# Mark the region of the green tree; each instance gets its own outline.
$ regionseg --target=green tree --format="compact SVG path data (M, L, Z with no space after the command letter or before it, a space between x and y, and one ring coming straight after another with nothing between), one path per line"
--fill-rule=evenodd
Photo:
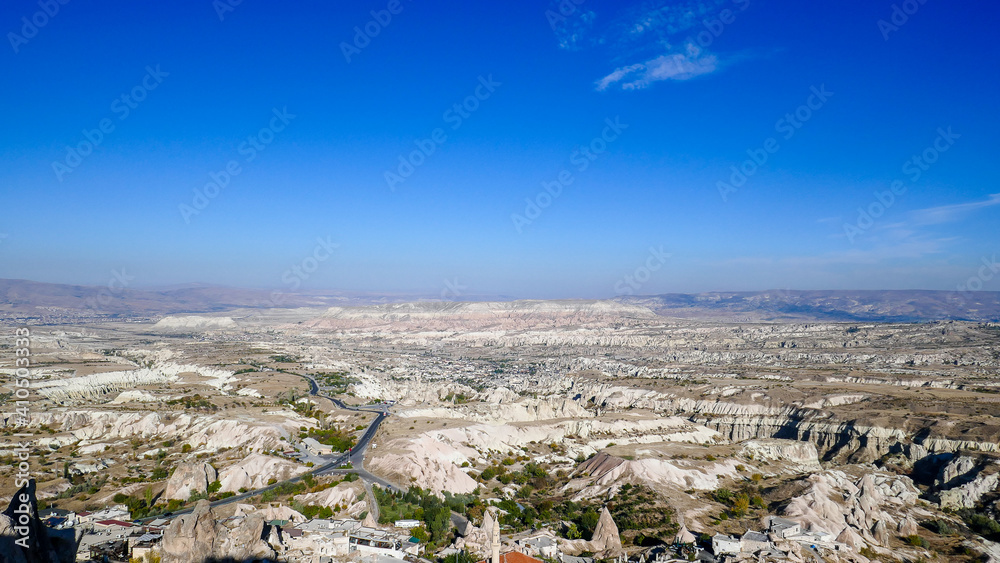
M588 537L592 536L593 532L595 529L600 516L595 509L592 507L586 510L580 519L580 525L586 533Z
M747 512L750 504L750 500L746 493L739 493L733 500L733 512L735 516L740 517L744 516Z

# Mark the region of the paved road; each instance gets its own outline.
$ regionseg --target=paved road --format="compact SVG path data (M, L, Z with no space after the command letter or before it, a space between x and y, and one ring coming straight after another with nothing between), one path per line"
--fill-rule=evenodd
M813 559L818 563L822 563L826 560L822 556L818 551L818 550L813 547L808 547L804 546L807 553L812 555Z
M363 468L364 452L383 420L389 416L388 407L392 404L386 403L358 406L350 406L335 398L320 394L318 384L310 375L300 375L309 381L311 395L331 400L339 409L379 413L352 449L347 453L342 453L335 456L323 456L330 461L324 464L315 466L301 475L258 489L219 500L210 503L212 507L221 506L245 500L275 489L284 484L291 484L301 481L307 474L320 475L357 473L362 479L375 508L375 517L377 522L379 513L376 499L370 489L372 482L391 490L398 491L398 488L385 480L371 474ZM187 514L193 511L193 507L172 512L171 516ZM148 521L162 516L162 515L145 518L137 521ZM347 463L351 463L351 469L340 468Z

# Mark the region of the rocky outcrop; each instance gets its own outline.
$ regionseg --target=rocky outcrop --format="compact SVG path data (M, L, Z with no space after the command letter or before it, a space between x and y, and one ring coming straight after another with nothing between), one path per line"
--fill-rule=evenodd
M216 451L223 448L233 449L241 447L253 451L271 450L284 446L280 439L296 433L301 426L311 427L316 424L315 419L304 417L290 410L268 413L279 419L274 422L266 420L235 420L216 415L199 415L152 412L117 412L92 409L51 409L32 416L32 424L43 424L67 433L63 445L79 442L80 451L102 452L105 445L138 437L178 440L190 444L197 450Z
M460 550L466 550L474 554L478 557L487 558L490 556L491 550L492 531L495 523L493 509L489 509L485 511L482 525L478 527L473 524L471 520L467 521L465 525L459 530L459 536L452 546Z
M909 428L903 420L898 421L899 427L880 421L850 419L838 420L825 408L861 401L865 394L842 395L789 404L760 393L744 395L740 387L719 385L710 391L719 398L711 400L680 397L673 394L603 382L594 384L579 380L571 387L582 401L620 412L632 409L646 409L660 413L686 417L691 421L715 430L732 442L768 439L783 439L812 443L816 448L821 460L845 463L870 463L888 454L913 449L922 449L926 454L948 453L964 450L984 452L1000 452L997 428L984 428L977 439L962 439L967 434L949 431L949 426L939 425L931 432L929 428ZM741 395L729 400L721 400L731 395ZM622 375L635 376L634 372Z
M622 546L618 528L613 519L607 507L603 507L599 519L592 535L591 544L595 552L595 556L599 559L615 558L625 554Z
M890 537L888 528L884 520L878 520L873 526L871 532L877 543L882 546L888 546Z
M101 472L109 468L109 464L115 463L111 460L99 460L80 461L72 463L67 469L70 475L80 475Z
M237 463L221 470L218 478L221 485L220 492L238 492L242 489L251 490L264 487L271 478L282 481L298 475L306 471L305 466L280 458L254 453Z
M986 495L1000 488L1000 472L990 474L980 474L972 480L964 484L938 493L939 504L943 508L957 509L962 508L972 508Z
M228 371L193 365L186 365L169 362L161 362L152 366L128 371L117 371L91 374L83 376L64 378L55 378L38 382L36 388L40 394L60 404L73 404L84 401L90 403L103 401L106 394L147 385L161 384L177 381L182 373L194 373L207 379L202 382L220 390L232 389L229 384L234 378L234 374Z
M953 509L972 508L986 495L1000 488L1000 463L984 454L978 455L956 455L940 466L934 481L937 499L941 507Z
M492 403L482 403L450 408L436 407L422 407L403 410L398 413L400 417L409 418L423 417L444 418L456 418L487 423L494 423L498 421L515 422L543 421L557 419L585 419L594 417L594 413L585 409L579 402L564 398L533 399L529 398L521 398L517 401L507 401ZM401 402L405 403L413 400L415 394L411 393Z
M275 530L267 524L264 516L260 514L249 514L240 523L232 528L224 528L224 532L217 540L215 550L218 557L229 557L239 561L272 558L276 556L277 551L268 540L269 539L277 545L272 536Z
M362 526L370 528L374 528L377 527L377 522L376 522L372 512L368 511L364 518L362 522Z
M373 329L395 332L453 331L468 332L486 329L511 331L550 328L554 326L599 325L616 321L621 322L623 318L655 319L655 314L647 308L608 301L524 301L505 302L430 302L396 303L363 307L331 307L322 315L303 324L310 328L330 330Z
M213 317L194 315L189 315L185 316L166 316L151 327L152 331L176 332L202 331L216 329L232 329L237 328L236 322L230 317Z
M962 542L961 546L972 550L970 551L981 553L984 563L1000 563L1000 543L983 540L981 544L967 540Z
M867 463L878 459L903 442L908 442L909 438L903 430L861 425L854 422L831 423L827 420L811 420L787 416L737 416L700 418L696 416L694 420L718 431L732 441L739 441L763 438L780 438L800 441L811 442L826 459L839 458L844 462Z
M916 535L919 531L917 522L910 516L906 516L899 521L896 532L899 537L908 537L912 535Z
M111 401L111 404L145 403L158 402L156 401L162 400L151 394L138 390L128 390L120 393L115 399Z
M615 558L625 554L622 546L618 528L607 508L603 507L593 534L591 540L559 540L560 546L565 553L573 555L585 552L593 552L595 557L599 559Z
M38 517L35 480L31 479L15 493L9 505L0 516L0 563L69 563L75 560L76 550L76 543L73 531L63 532L48 529Z
M800 441L772 439L762 439L745 442L740 453L744 457L757 461L779 461L791 465L794 470L805 472L815 472L820 471L819 454L814 444Z
M854 420L831 422L827 415L820 416L814 413L790 412L775 416L692 416L691 420L716 430L733 442L764 438L778 438L809 442L815 445L823 460L845 463L870 463L890 453L908 450L917 447L927 454L965 450L988 452L1000 452L1000 443L989 441L958 440L938 437L918 438L903 429L871 425Z
M971 456L955 456L951 461L942 466L935 484L942 489L947 489L962 484L957 482L960 480L967 481L966 477L974 472L978 472L978 464Z
M162 559L164 563L191 563L208 557L215 553L215 544L218 533L215 516L207 500L200 500L191 513L179 516L168 526L164 533L161 545L163 553Z
M447 491L457 494L471 493L480 485L456 464L479 454L473 449L437 439L431 433L419 435L416 439L396 439L388 441L384 448L380 445L377 456L365 463L370 470L398 482L411 482L420 487L437 491Z
M836 541L842 543L849 545L854 550L859 550L866 545L864 541L854 530L846 526L836 538Z
M208 501L202 500L197 503L192 513L177 517L164 531L162 542L162 563L200 563L210 558L221 559L229 558L239 561L271 558L277 557L277 551L267 540L271 535L271 527L266 524L264 515L257 513L239 516L227 521L225 525L217 523L215 514Z
M428 431L411 438L396 438L383 443L366 464L372 469L398 482L407 482L414 478L414 484L437 491L447 490L453 493L466 493L474 490L479 484L460 467L466 463L475 466L487 461L491 452L515 453L532 444L564 444L565 451L549 454L549 459L561 463L570 463L578 456L587 457L606 447L611 441L621 444L647 444L667 442L714 443L718 438L718 433L679 417L650 417L628 414L602 419L591 417L583 419L565 418L563 413L557 413L551 422L536 424L518 424L502 414L491 422ZM683 484L689 475L698 483L710 483L711 487L718 486L715 476L690 473L658 460L642 460L633 466L635 472L655 480ZM729 467L718 472L731 473L733 467Z
M100 402L107 393L135 388L141 386L167 383L177 379L177 374L154 369L143 368L137 370L100 373L77 377L47 381L39 384L38 388L39 393L55 402L62 404L72 404L79 401Z
M910 523L900 524L918 500L919 492L909 478L873 471L866 469L861 478L853 478L841 470L830 470L812 475L807 480L810 486L806 493L792 499L785 511L786 516L801 523L804 529L823 531L852 540L844 542L853 545L860 539L872 545L886 547L890 536L890 531L908 527Z
M218 474L214 467L207 463L183 463L178 465L168 480L164 494L165 499L188 500L192 494L206 494L209 484L218 479Z
M714 490L720 486L721 479L737 477L740 472L735 468L739 464L738 460L732 458L713 462L694 460L664 460L656 458L649 458L637 460L626 460L601 452L579 466L574 476L578 479L570 482L566 489L580 488L574 498L591 498L608 489L627 482L634 483L642 483L654 487L668 487L680 489Z
M339 506L344 507L350 516L355 517L367 509L367 502L357 500L364 490L359 480L355 482L343 482L334 487L317 492L301 494L294 497L295 501L307 506L313 505L333 508Z
M675 544L693 544L697 542L697 537L689 531L685 524L681 524L681 525L677 533L675 534L674 541Z

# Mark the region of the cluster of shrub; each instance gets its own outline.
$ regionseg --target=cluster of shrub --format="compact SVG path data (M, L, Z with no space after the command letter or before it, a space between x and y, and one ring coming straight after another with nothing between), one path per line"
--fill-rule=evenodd
M734 492L724 488L718 489L712 493L712 499L719 503L728 507L719 515L718 520L726 520L730 518L741 518L747 515L751 509L765 509L767 505L761 495L751 487L747 487L740 491Z
M359 383L359 379L349 376L347 371L337 371L335 372L321 372L314 375L314 379L330 393L338 395L341 394L346 394L350 385Z
M122 504L127 507L133 519L142 518L152 514L156 514L163 511L155 506L155 496L151 487L147 487L144 491L143 496L139 497L127 495L123 493L118 493L113 497L113 501L118 504Z
M181 405L186 409L204 410L214 412L220 408L207 398L203 397L199 394L195 394L191 396L185 396L177 399L173 399L165 401L165 404L170 406Z
M985 513L970 509L962 509L956 512L963 520L968 527L975 533L993 541L1000 541L1000 522L996 519Z
M312 438L323 444L331 446L332 450L344 452L355 446L356 440L352 433L336 427L326 429L316 428L303 429L302 426L299 433L299 439Z
M566 539L591 539L599 518L601 503L575 502L563 497L559 487L567 482L568 476L562 471L552 472L544 466L535 462L526 462L520 470L511 469L514 464L529 458L522 456L517 458L509 457L483 470L478 477L481 482L488 483L494 479L505 485L519 485L515 500L502 500L497 506L505 512L501 515L500 522L516 532L550 524ZM606 505L624 539L638 545L645 545L659 537L666 538L678 529L672 518L673 510L649 487L625 484ZM493 491L499 494L501 490L497 486ZM568 522L562 527L558 522Z
M534 484L534 488L543 490L549 483L549 472L537 463L531 462L525 464L521 470L514 470L508 469L518 462L530 459L526 456L521 456L517 458L508 457L498 463L485 468L479 475L479 480L485 484L494 478L505 486L514 483L520 485Z
M519 502L504 500L497 505L507 513L500 517L501 523L518 531L546 525L552 526L566 539L591 539L600 518L601 504L589 501L578 502L555 495L538 494ZM639 485L624 484L614 497L605 504L615 522L624 541L639 545L649 545L671 537L678 529L673 517L674 511L650 488ZM558 526L558 522L568 522L566 526Z
M428 550L452 543L450 516L452 511L468 515L472 506L479 509L473 513L481 514L483 506L476 493L453 495L445 490L443 499L430 491L412 485L405 493L391 491L377 487L373 489L380 508L379 523L389 523L403 519L413 519L422 522L422 526L411 530L412 535L421 541L429 543Z

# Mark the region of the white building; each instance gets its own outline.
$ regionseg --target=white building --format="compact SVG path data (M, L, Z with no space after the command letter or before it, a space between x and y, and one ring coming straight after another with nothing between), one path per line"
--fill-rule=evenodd
M768 516L766 520L768 527L768 532L782 539L801 534L801 527L799 523L792 520L782 518L775 516Z
M289 546L306 551L310 551L316 555L324 557L345 556L350 553L350 534L356 529L360 527L360 522L353 520L338 520L314 519L294 526L302 532L302 536L295 538L289 537Z
M557 540L552 536L548 534L540 534L534 536L525 538L517 541L517 544L522 547L522 551L526 554L532 556L537 556L549 558L556 558L559 552Z
M713 552L716 556L726 554L731 554L733 555L741 553L741 539L731 536L718 533L712 538L712 548Z
M790 535L785 538L790 541L794 541L804 546L815 546L835 551L852 551L853 549L849 544L837 541L832 534L819 530L814 531L803 531L794 535Z
M302 440L303 444L309 452L315 455L328 455L332 454L332 447L328 445L322 444L313 438L309 437Z
M410 537L397 534L373 528L359 527L350 534L349 541L349 552L357 552L361 554L386 555L402 559L408 555L418 555L422 550L420 545L409 541Z
M361 555L389 556L401 559L408 555L419 555L423 548L417 543L411 542L409 534L401 534L363 526L356 520L337 520L316 519L296 525L295 529L302 534L298 537L288 534L289 547L295 549L310 553L317 557L343 557L355 552Z
M117 505L115 506L91 513L82 512L78 515L78 519L81 524L92 523L107 520L112 520L131 521L131 514L125 505Z
M130 558L143 559L150 553L155 552L159 553L160 549L159 543L162 539L162 534L156 534L148 533L141 536L136 536L129 538Z
M764 550L768 550L774 547L765 534L758 532L749 530L740 538L740 551L744 553L756 553Z

